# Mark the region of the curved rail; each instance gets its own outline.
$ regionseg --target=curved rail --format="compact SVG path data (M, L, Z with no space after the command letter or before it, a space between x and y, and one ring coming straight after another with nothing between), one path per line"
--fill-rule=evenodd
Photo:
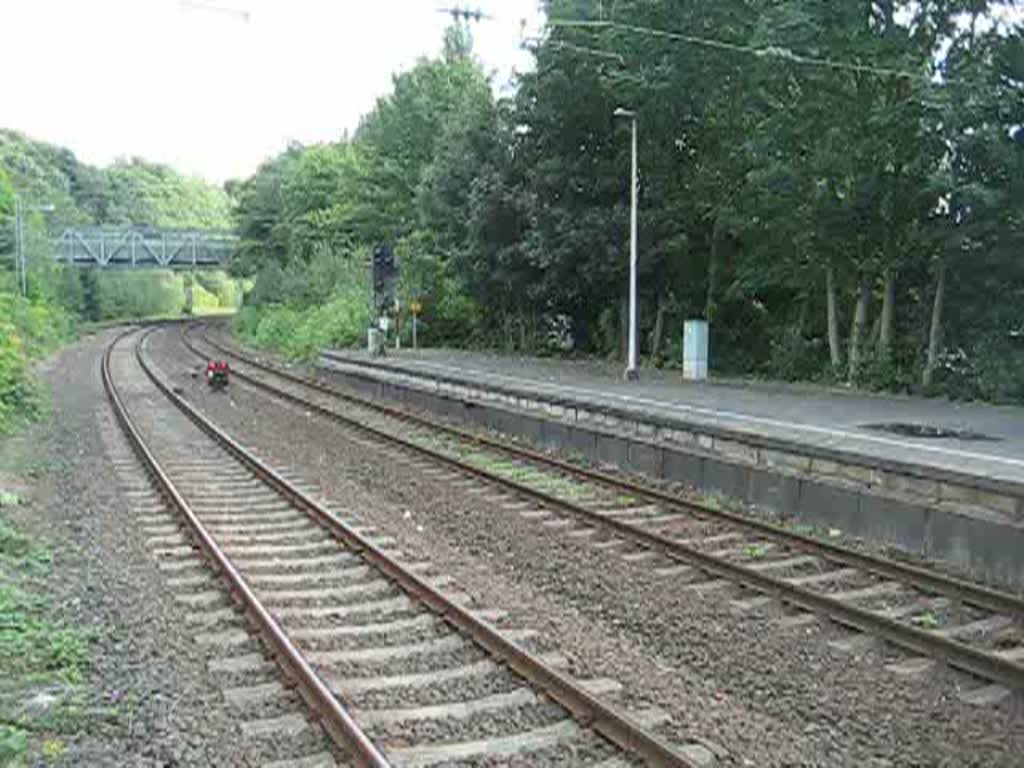
M261 634L270 644L289 677L296 682L303 698L322 719L326 729L335 741L354 752L361 765L385 768L389 764L322 681L263 605L203 525L149 449L130 416L117 390L110 372L110 357L119 340L137 331L132 329L117 336L104 352L101 365L103 383L117 419L136 454L158 486L161 492L183 516L195 539L211 562L220 572L230 589L256 624ZM141 354L137 346L136 352L141 362ZM143 332L143 338L150 333L151 329ZM152 377L151 371L146 367L146 373Z
M1024 598L917 566L869 554L797 532L776 524L698 503L668 492L593 469L579 466L538 451L480 434L338 390L310 377L305 377L241 354L204 334L203 342L247 364L322 393L416 425L442 432L462 440L503 452L508 455L545 465L567 474L663 505L673 510L694 512L754 530L777 539L788 541L798 547L825 554L829 560L865 570L876 575L906 580L922 587L936 590L982 608L1024 616ZM184 344L199 357L203 355L188 339L188 327L183 326ZM259 386L260 382L242 373L238 377Z
M200 413L161 380L143 356L140 343L134 351L140 366L155 385L186 417L242 464L373 565L414 598L560 704L578 720L624 750L638 755L651 765L669 768L694 768L695 764L683 754L622 713L600 701L570 678L518 646L472 612L449 598L413 571L405 568L361 533L333 515L313 498L291 484ZM340 719L338 731L347 747L351 740L368 765L387 765L386 761L312 670L251 592L238 590L248 607L250 598L254 603L253 610L258 620L273 623L272 638L287 656L289 666L295 665L300 676L307 670L311 680L298 679L313 690L316 711L321 711L321 694L330 697L332 705L325 710L327 716ZM132 428L137 443L151 461L147 461L163 478L174 502L187 515L197 531L203 528L149 452L137 431ZM222 571L244 588L244 582L207 534L199 537L205 549L208 545Z
M745 566L712 556L680 541L601 514L580 505L497 475L344 415L237 370L233 374L253 386L371 436L397 445L435 461L472 475L594 524L612 528L616 533L675 560L695 565L703 570L825 616L842 625L877 636L906 650L936 658L960 670L1019 689L1024 689L1024 666L950 638L914 627L771 576ZM677 508L690 509L793 541L803 548L823 552L826 559L855 565L866 571L904 580L912 585L952 595L970 604L1018 615L1024 612L1024 601L1010 595L919 568L882 559L790 532L783 528L683 501L661 492L526 450L371 402L249 358L206 338L206 343L247 364L328 395L511 454L523 457ZM185 335L185 343L193 353L202 355Z

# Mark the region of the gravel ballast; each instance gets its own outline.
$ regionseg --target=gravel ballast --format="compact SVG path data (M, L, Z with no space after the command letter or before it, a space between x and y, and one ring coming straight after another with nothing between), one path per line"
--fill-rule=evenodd
M1010 699L995 707L976 707L957 700L960 688L982 685L952 671L907 678L885 670L886 661L903 657L877 646L846 653L829 647L827 640L847 637L842 631L819 622L780 628L778 607L738 614L729 608L738 591L732 587L704 592L682 590L673 579L539 525L464 488L411 471L342 428L234 383L226 394L212 395L188 374L199 361L183 348L175 332L162 332L153 338L150 350L191 401L238 438L322 488L336 508L350 510L353 518L391 536L410 559L428 559L480 605L510 612L509 624L538 630L549 646L569 655L572 672L582 677L613 677L625 684L623 702L640 707L656 705L670 712L673 724L666 733L676 742L704 741L726 765L949 765L1014 766L1024 752L1024 723Z
M55 609L63 621L80 625L92 632L88 706L109 711L116 704L117 716L86 720L83 731L68 742L63 764L81 766L243 765L244 746L217 687L208 679L206 653L196 645L185 621L185 609L174 602L151 555L129 499L121 494L103 435L114 431L98 373L103 346L116 332L109 331L71 345L44 364L40 372L53 393L51 418L4 443L5 453L16 455L35 471L21 478L29 504L9 511L21 529L45 541L54 553L49 589Z
M305 725L303 705L287 690L260 703L224 695L230 687L274 684L281 675L267 663L246 673L218 672L218 664L249 654L261 659L260 643L251 636L227 647L200 639L203 634L232 631L247 633L219 581L192 549L182 527L153 491L115 422L100 379L100 360L105 346L120 332L113 328L70 345L41 366L38 373L52 391L52 412L47 420L2 443L0 481L27 497L28 504L3 511L21 530L43 542L54 553L48 586L55 615L64 623L83 627L91 635L90 660L76 727L63 737L63 754L49 757L46 763L81 766L257 766L327 752L330 748L319 729ZM273 717L292 718L293 736L285 736Z

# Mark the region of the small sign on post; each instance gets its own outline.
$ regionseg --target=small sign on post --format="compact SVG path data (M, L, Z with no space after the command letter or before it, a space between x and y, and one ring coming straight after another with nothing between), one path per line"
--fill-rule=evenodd
M422 306L421 302L417 300L410 301L409 307L412 318L412 343L413 349L417 349L417 334L418 316L422 310Z

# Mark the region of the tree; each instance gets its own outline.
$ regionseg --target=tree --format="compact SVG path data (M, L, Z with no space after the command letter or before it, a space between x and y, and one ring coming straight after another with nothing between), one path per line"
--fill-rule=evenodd
M167 167L136 160L119 162L108 168L98 168L81 163L69 150L33 140L13 131L0 130L0 253L13 249L13 228L8 193L16 189L27 205L23 221L27 260L29 300L40 307L58 307L90 319L117 316L118 308L128 307L127 294L134 291L132 314L151 314L175 303L168 298L181 285L153 271L133 275L66 268L53 263L53 241L60 227L72 225L123 225L185 227L227 227L231 224L228 193L199 179L185 177ZM37 208L44 203L53 209L44 215Z
M629 128L612 117L619 105L638 111L640 131L640 285L642 350L661 359L687 316L711 320L715 371L826 380L887 389L937 388L953 394L1018 397L1024 333L1021 266L1024 57L1020 24L997 20L989 0L918 3L890 0L835 5L807 0L729 0L712 4L680 0L549 0L549 26L534 49L534 68L518 78L514 94L496 103L463 28L449 30L442 53L399 74L350 140L285 153L236 188L244 243L239 265L269 264L260 296L308 301L323 294L295 265L323 264L323 249L351 257L384 240L395 244L403 270L403 290L424 299L445 339L538 350L567 326L577 351L615 355L623 346L623 303L627 276L629 181Z

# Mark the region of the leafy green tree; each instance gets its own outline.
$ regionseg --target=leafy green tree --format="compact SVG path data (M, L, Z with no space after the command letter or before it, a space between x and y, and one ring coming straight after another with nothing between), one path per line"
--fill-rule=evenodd
M148 163L136 157L129 161L118 161L104 172L110 189L101 192L103 219L106 223L178 228L227 228L231 225L230 202L224 191L195 178L183 177L169 167Z
M391 94L378 100L373 110L364 117L356 133L355 141L367 154L363 191L367 201L387 214L379 229L365 233L372 238L393 239L412 230L416 224L416 193L423 174L433 159L447 126L458 124L475 111L487 108L491 101L490 85L479 64L472 58L468 35L464 27L454 26L447 29L443 55L436 59L422 59L410 70L394 77Z
M554 330L568 323L576 350L615 355L623 349L629 206L629 126L612 115L620 105L638 112L639 126L641 349L655 359L669 358L682 320L700 315L710 320L716 371L839 381L880 388L937 390L959 395L1020 399L1023 328L1021 293L1024 50L1020 23L997 19L995 2L977 0L919 3L890 0L835 5L811 0L728 0L713 4L681 0L550 0L545 5L550 24L534 50L534 68L517 80L514 95L497 102L461 28L448 31L442 54L398 75L350 140L313 148L292 148L235 188L243 245L236 265L248 274L260 273L252 299L289 304L282 328L340 289L341 263L359 263L378 241L395 244L402 267L402 293L425 300L433 340L539 350L548 347Z
M36 141L10 130L0 130L0 223L0 253L13 249L13 229L6 192L16 190L27 203L23 221L27 263L29 299L35 306L61 308L89 319L116 317L120 307L130 306L122 298L126 291L139 290L140 302L132 304L131 315L156 313L166 306L165 293L168 283L158 273L142 273L135 277L62 267L54 264L53 239L64 225L118 225L228 228L232 223L228 192L196 179L184 177L169 168L137 160L117 163L109 168L97 168L80 163L69 150ZM154 302L151 313L144 310L143 305L148 299ZM49 213L38 210L45 203Z
M232 270L235 274L249 276L256 274L259 270L272 264L280 265L287 259L290 230L284 207L284 186L294 169L303 151L299 145L292 145L282 154L264 163L253 177L233 186L232 190L236 203L236 228L241 242L233 258Z

